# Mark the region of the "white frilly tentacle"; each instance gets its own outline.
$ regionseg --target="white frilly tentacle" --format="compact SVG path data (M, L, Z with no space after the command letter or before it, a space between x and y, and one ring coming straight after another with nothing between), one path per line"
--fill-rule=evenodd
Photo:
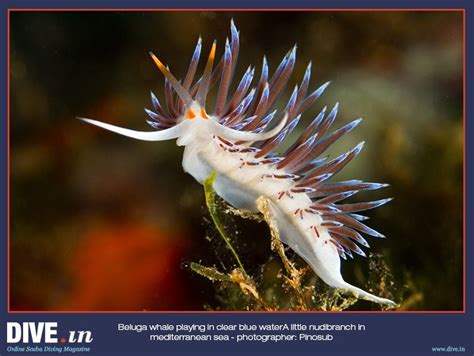
M137 131L128 129L98 121L86 118L76 117L79 119L88 123L105 129L119 134L125 136L140 140L147 141L161 141L175 139L181 136L185 133L186 127L187 126L185 121L177 125L170 128L158 131Z
M278 125L270 131L259 133L243 131L236 130L220 124L216 121L212 120L209 120L211 125L212 134L223 137L229 140L234 141L252 141L250 142L266 140L276 135L283 129L286 124L288 117L287 113L285 115Z

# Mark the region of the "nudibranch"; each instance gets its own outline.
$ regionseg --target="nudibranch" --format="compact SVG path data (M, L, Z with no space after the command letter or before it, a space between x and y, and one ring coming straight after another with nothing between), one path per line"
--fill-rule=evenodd
M199 38L184 79L179 81L162 62L150 51L151 57L164 76L165 106L151 92L151 99L154 110L144 109L150 118L147 122L157 131L136 131L85 118L81 120L122 135L141 140L154 141L177 139L177 146L184 146L183 169L201 183L213 172L217 173L214 185L215 192L235 208L257 212L256 201L259 196L265 196L270 203L282 240L309 264L317 275L329 286L353 293L360 298L383 304L396 305L393 301L376 296L346 282L341 275L341 259L353 258L353 253L366 256L359 246L370 247L362 233L378 238L385 237L363 223L367 218L358 212L381 206L392 199L355 203L341 202L361 191L384 188L387 184L364 182L360 180L333 181L334 176L358 155L364 146L363 141L349 151L331 160L322 155L335 141L358 126L362 119L357 119L329 133L338 113L338 103L329 111L325 106L297 139L282 154L275 151L295 128L306 110L324 93L329 81L310 92L311 62L307 67L300 85L294 88L284 109L279 112L275 109L277 101L287 84L295 66L296 46L290 49L271 76L264 56L258 81L252 86L256 68L249 66L236 86L235 92L231 90L239 52L239 32L231 20L231 39L226 41L223 54L215 67L216 41L212 44L202 76L195 80L202 44ZM210 111L205 99L212 87L216 87L214 108Z

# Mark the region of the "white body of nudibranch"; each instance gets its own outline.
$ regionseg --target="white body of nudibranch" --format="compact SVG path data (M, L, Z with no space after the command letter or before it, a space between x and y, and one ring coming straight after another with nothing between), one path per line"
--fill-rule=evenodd
M152 101L156 112L145 109L152 119L151 125L160 130L149 132L142 132L126 129L90 119L80 118L92 124L129 137L151 141L177 139L177 146L184 146L183 168L201 184L213 172L217 173L214 185L215 192L235 208L257 212L256 201L261 195L268 198L280 232L282 242L289 246L308 263L319 277L330 286L351 292L362 298L379 303L395 305L391 300L381 298L345 282L341 274L341 258L352 257L352 252L366 256L355 242L368 248L368 244L357 230L376 237L384 236L360 222L367 218L354 212L375 208L389 201L385 199L373 202L349 204L335 204L362 190L383 188L386 184L368 183L355 180L332 183L326 182L353 159L363 147L363 142L350 151L328 162L326 158L314 160L338 138L358 125L362 119L355 120L323 138L336 117L338 105L326 116L325 107L284 156L277 156L271 152L295 128L303 111L320 96L329 83L326 83L307 96L310 73L309 65L300 87L295 88L279 121L275 119L276 111L270 112L274 102L284 87L293 69L296 47L289 51L272 77L268 79L268 67L264 57L261 77L257 86L249 91L254 72L249 66L232 97L227 99L230 84L235 68L239 45L238 32L232 22L232 41L226 43L224 55L216 69L212 72L216 46L214 42L202 77L191 87L201 50L201 39L197 43L188 72L183 82L178 81L164 65L151 53L153 59L166 78L165 84L167 111L152 93ZM219 81L214 114L207 114L205 104L207 94L211 86ZM278 121L273 129L267 130L268 123Z

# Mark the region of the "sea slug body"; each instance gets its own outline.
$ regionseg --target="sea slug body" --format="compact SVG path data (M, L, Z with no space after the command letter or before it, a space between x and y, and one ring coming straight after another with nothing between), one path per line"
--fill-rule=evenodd
M268 198L283 241L308 263L319 277L330 286L354 293L358 297L382 304L396 305L393 301L375 296L344 281L341 272L341 261L354 253L365 256L359 245L370 247L360 233L379 238L385 237L363 223L366 217L357 213L386 204L390 199L359 203L340 203L362 190L375 190L388 185L354 180L333 182L332 178L359 154L365 142L360 143L348 152L330 160L322 155L335 141L358 126L362 119L355 120L328 134L337 115L338 103L331 109L323 108L301 135L285 152L278 154L275 150L292 132L305 112L323 93L329 84L325 83L313 91L308 91L311 72L311 62L307 68L300 85L295 87L285 108L278 113L275 104L292 74L296 58L296 45L286 55L270 77L267 61L264 56L259 81L252 87L256 68L249 67L238 83L235 92L230 92L239 53L239 33L232 20L231 25L231 40L226 41L223 56L214 68L216 45L214 40L202 76L194 81L203 43L199 37L187 72L183 80L176 79L169 69L151 52L151 57L165 77L165 106L151 92L151 98L154 110L144 109L150 118L148 122L156 131L143 132L131 130L84 118L80 119L108 130L133 138L150 141L177 139L177 146L184 146L183 168L201 184L213 171L218 172L214 185L215 192L235 208L256 211L256 199L261 196ZM212 112L207 112L206 101L209 90L217 85L216 101Z

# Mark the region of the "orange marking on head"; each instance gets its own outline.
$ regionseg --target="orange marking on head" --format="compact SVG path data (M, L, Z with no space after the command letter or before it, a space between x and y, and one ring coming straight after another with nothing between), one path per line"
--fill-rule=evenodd
M189 110L188 109L187 115L188 119L194 119L196 116L197 115L193 112L195 111Z
M201 113L200 111L201 116L203 119L207 119L209 118L207 114L203 108L201 108Z

